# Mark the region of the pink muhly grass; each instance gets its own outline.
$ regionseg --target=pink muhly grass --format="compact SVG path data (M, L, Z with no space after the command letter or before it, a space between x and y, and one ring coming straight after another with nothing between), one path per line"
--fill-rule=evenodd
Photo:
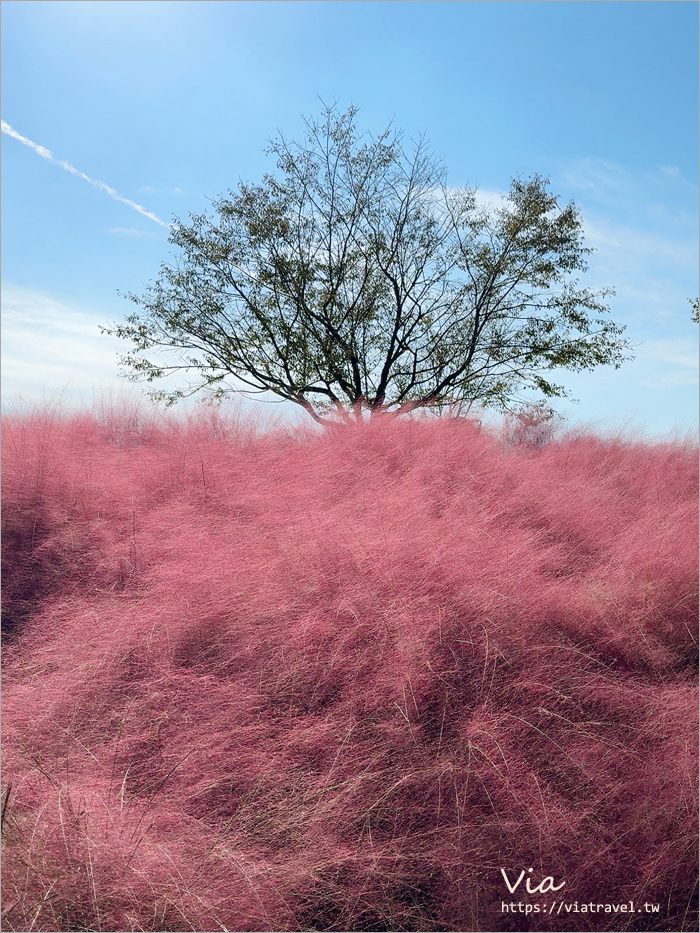
M524 920L500 911L509 896L499 869L565 879L567 901L660 902L660 914L645 929L697 928L697 451L690 445L566 435L543 444L511 443L469 421L388 421L325 432L259 434L209 411L200 421L138 421L120 429L118 419L10 417L3 426L3 567L7 634L3 664L3 769L5 785L3 919L6 930L516 930ZM577 929L641 929L630 915L577 914ZM573 918L554 914L529 921L532 929L571 930Z

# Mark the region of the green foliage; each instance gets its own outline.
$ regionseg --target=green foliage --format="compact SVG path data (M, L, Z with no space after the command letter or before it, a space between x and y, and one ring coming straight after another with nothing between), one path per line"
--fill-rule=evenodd
M691 306L693 310L692 313L692 320L696 323L700 323L700 313L699 300L697 297L694 299L688 299Z
M473 402L507 408L523 390L537 389L548 399L568 394L549 377L555 369L586 370L605 363L617 367L629 356L622 328L609 320L605 299L613 290L595 292L579 286L574 274L587 269L581 219L573 202L561 207L544 178L514 179L501 206L481 207L474 189L447 187L442 166L430 155L423 139L408 147L401 134L389 128L377 138L357 133L355 107L343 112L327 106L319 120L308 120L304 142L289 142L281 135L269 145L279 172L213 201L215 215L198 214L174 223L169 241L180 250L176 265L162 265L159 276L142 296L127 295L139 310L106 331L131 341L135 350L121 360L129 377L151 382L173 372L193 371L197 379L182 389L151 393L170 402L207 386L225 394L230 376L248 391L270 391L302 406L317 420L388 410L395 412ZM164 349L177 355L175 363L158 362Z

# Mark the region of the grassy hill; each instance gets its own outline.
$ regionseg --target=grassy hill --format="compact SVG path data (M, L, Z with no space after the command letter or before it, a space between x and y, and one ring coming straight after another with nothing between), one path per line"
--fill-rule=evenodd
M204 408L188 422L37 415L8 417L3 424L3 926L9 930L697 930L697 451L692 445L568 435L538 447L522 432L505 437L464 420L389 421L324 433L255 433ZM637 911L544 912L553 902L611 904L633 901ZM557 893L508 893L506 876L566 883Z

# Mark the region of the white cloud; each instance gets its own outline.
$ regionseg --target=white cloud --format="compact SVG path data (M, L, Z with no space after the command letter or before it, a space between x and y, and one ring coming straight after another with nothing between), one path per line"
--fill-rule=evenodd
M111 227L107 229L107 234L125 237L141 237L147 235L142 231L133 228Z
M491 210L502 207L505 199L507 195L507 191L497 191L475 187L473 191L476 207L481 210ZM461 188L451 186L447 186L446 190L448 194L456 194L465 190L468 186ZM442 200L442 189L435 188L435 196L439 204Z
M20 134L7 123L4 120L0 122L0 128L3 133L17 140L30 148L43 158L53 162L55 160L50 150L37 144Z
M675 423L681 426L697 425L698 327L691 322L691 310L687 299L698 294L698 263L697 187L683 177L677 168L669 165L650 172L633 171L603 159L587 159L568 164L552 180L551 190L565 203L573 196L582 214L584 243L596 251L589 257L589 270L580 276L580 284L596 290L613 285L617 294L609 299L611 319L627 326L626 335L632 343L635 360L625 363L619 371L604 366L593 373L561 373L561 380L581 402L581 406L558 405L571 418L592 417L598 420L626 411L632 413L647 431L663 432ZM480 207L497 206L504 193L480 191L476 199Z
M660 166L653 170L632 170L613 162L598 158L587 158L570 162L562 168L557 181L576 193L577 198L581 195L591 203L596 202L607 207L614 206L626 214L640 220L646 216L653 207L666 206L669 219L676 220L684 216L687 222L694 223L696 219L698 186L695 181L686 179L677 166Z
M118 357L133 349L132 344L101 333L100 328L115 318L108 313L90 313L58 300L43 292L3 282L2 295L3 337L2 344L2 403L5 410L15 410L46 402L59 402L62 408L88 408L98 400L144 400L146 386L132 383L119 375ZM280 418L293 421L306 419L292 403L282 402L269 392L250 402L244 395L242 404L260 413L272 408ZM182 383L182 377L172 376L158 381L158 388L174 388ZM186 410L198 401L200 395L182 401L178 407Z
M475 198L477 207L484 209L490 209L502 207L507 196L507 192L495 191L478 188L475 192Z
M31 149L43 158L109 195L112 199L126 205L147 218L163 227L168 229L170 225L163 221L156 215L132 200L122 196L114 189L105 183L90 177L66 161L57 159L50 150L35 143L15 130L2 119L0 126L2 133L7 135Z
M697 327L689 323L689 327L695 327L695 332L686 339L680 338L660 338L647 341L637 349L635 362L631 365L631 376L633 371L641 385L660 388L680 386L698 386L699 378Z
M556 186L572 193L582 214L585 245L596 250L589 259L590 270L582 279L593 288L613 286L618 294L610 301L613 317L628 325L630 335L635 341L663 339L692 339L688 298L697 295L698 258L697 186L686 180L676 166L661 166L650 171L630 170L610 161L589 158L576 161L564 167L556 181Z
M105 324L104 318L69 306L43 293L8 283L3 285L2 300L3 333L2 348L2 386L4 403L20 394L26 399L57 395L67 392L71 400L87 400L94 388L123 389L126 383L118 374L117 354L126 352L124 342L100 333L99 324Z
M567 165L561 173L561 180L568 186L579 191L584 191L590 196L598 200L607 200L613 195L617 198L629 185L628 175L623 168L616 164L602 159L593 159L589 158L575 161Z
M600 252L605 260L612 258L623 261L628 271L635 271L641 267L650 272L650 264L667 269L675 268L692 273L697 266L697 242L678 234L659 232L616 222L599 216L592 220L587 220L584 216L584 228L586 243Z

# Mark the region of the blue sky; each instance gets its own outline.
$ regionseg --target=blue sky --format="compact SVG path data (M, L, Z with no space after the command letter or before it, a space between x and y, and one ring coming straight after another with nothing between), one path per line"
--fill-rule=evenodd
M582 212L587 244L595 248L585 282L592 287L615 286L611 316L626 325L638 358L620 369L564 376L579 403L557 406L572 422L636 426L651 434L698 429L698 328L691 323L687 298L698 295L698 3L686 2L168 2L4 0L2 7L2 157L3 404L62 394L64 401L89 402L93 390L118 385L116 354L129 348L99 333L98 324L121 319L131 308L116 292L140 291L170 256L167 222L207 209L210 199L273 168L263 149L278 129L293 139L300 131L302 114L315 115L322 99L360 106L359 124L377 132L391 119L410 135L423 132L448 169L448 183L477 185L486 193L503 192L514 175L545 174L564 202L573 197Z

